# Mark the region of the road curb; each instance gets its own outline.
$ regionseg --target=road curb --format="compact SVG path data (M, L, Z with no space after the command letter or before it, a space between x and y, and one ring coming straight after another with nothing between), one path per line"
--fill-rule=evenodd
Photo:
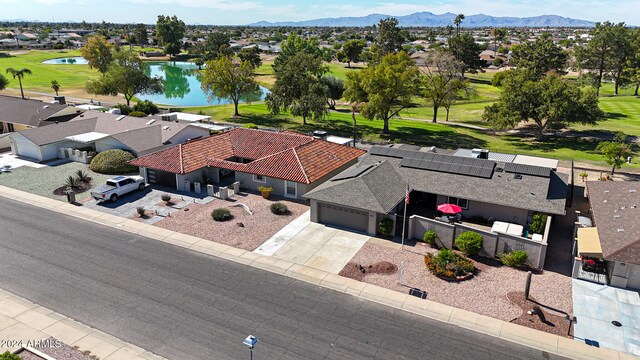
M435 302L421 299L375 285L357 281L324 271L206 240L128 219L69 204L6 187L0 185L0 196L27 204L146 237L209 255L279 274L325 288L337 291L403 311L495 337L545 352L577 359L625 360L637 358L628 354L608 349L589 346L581 342L518 325Z

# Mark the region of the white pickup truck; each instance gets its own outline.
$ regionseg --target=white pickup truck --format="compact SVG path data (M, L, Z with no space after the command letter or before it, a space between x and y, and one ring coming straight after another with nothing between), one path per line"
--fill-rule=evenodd
M144 178L140 176L117 176L106 181L106 184L95 189L91 192L91 196L97 200L108 200L115 202L119 197L135 190L143 190L145 186Z

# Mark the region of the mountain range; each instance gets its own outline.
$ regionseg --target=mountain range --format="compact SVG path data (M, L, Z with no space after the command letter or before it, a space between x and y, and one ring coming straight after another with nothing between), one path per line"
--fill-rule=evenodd
M592 27L596 24L590 21L575 19L554 15L544 15L532 17L498 17L482 14L465 16L461 26L470 28L497 27ZM301 21L279 22L269 22L263 21L251 24L249 26L266 27L283 27L287 26L304 27L364 27L378 24L380 20L388 18L393 16L381 14L372 14L361 17L347 17L329 18ZM394 16L402 27L444 27L452 24L457 14L447 13L438 15L430 12L418 12L404 16Z

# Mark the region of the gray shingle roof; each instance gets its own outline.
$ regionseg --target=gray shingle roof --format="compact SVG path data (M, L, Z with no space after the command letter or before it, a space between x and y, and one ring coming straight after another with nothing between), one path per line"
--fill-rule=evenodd
M15 97L0 95L0 121L16 124L20 124L33 127L38 127L46 124L46 120L59 112L68 108L67 105L45 103L39 100L23 99Z

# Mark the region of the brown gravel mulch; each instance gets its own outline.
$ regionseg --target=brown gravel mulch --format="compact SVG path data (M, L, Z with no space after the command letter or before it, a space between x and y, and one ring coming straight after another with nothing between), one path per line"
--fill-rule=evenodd
M339 272L340 276L348 277L356 280L361 281L368 275L378 274L385 275L392 275L397 273L398 267L394 264L386 261L382 261L371 265L367 265L350 262Z
M230 200L221 200L217 199L206 204L190 204L185 208L158 222L155 226L198 237L250 251L254 250L285 226L309 209L308 205L271 195L270 199L263 199L261 195L250 193L240 193ZM234 217L229 221L217 222L212 219L211 213L216 208L227 208ZM276 215L270 212L270 205L275 202L285 203L289 210L289 215ZM243 204L248 206L254 215L250 215L241 207L229 206L233 204ZM238 223L242 223L241 227Z
M565 315L560 312L551 310L546 308L532 297L530 296L528 300L525 300L524 296L524 292L509 292L507 297L511 302L522 310L522 315L511 321L512 323L547 332L560 336L569 337L569 331L573 332L573 327L570 328L569 322L566 320ZM542 322L539 316L535 314L529 315L528 311L532 310L537 304L542 311L546 322Z
M79 182L77 189L73 189L74 194L80 194L85 192L92 188L91 187L91 181L90 180L86 182ZM68 187L66 185L55 189L53 192L54 195L63 196L65 196Z
M82 352L76 348L68 345L52 337L48 339L48 343L53 346L36 346L35 349L57 360L96 360L99 358L91 354L88 351ZM28 351L24 351L18 354L23 360L42 360L42 357L36 355Z
M500 262L490 259L472 260L477 269L476 274L472 279L461 282L448 282L437 277L428 271L424 263L424 254L428 252L436 253L436 250L423 243L406 245L403 250L396 246L388 246L368 242L360 250L342 270L341 275L358 279L359 275L353 272L353 264L373 264L377 262L387 261L399 267L403 264L403 284L399 285L399 275L368 274L360 280L407 294L411 287L427 291L427 299L444 304L506 321L510 321L522 315L522 310L507 298L508 293L524 290L526 271L505 267ZM568 313L572 313L571 277L549 271L532 274L531 295L545 305Z

